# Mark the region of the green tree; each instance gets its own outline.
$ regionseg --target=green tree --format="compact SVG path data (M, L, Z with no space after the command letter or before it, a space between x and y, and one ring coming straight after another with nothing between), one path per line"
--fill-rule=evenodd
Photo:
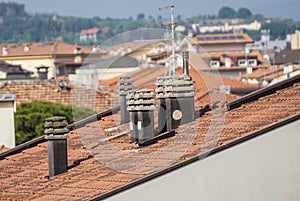
M137 20L143 20L145 18L145 14L143 13L139 13L137 16Z
M36 101L38 102L34 102L26 103L22 104L17 107L17 111L15 115L16 143L17 145L25 142L40 136L44 135L44 122L46 118L54 116L66 116L68 123L74 123L73 114L77 119L81 119L90 116L96 113L90 109L82 108L77 108L73 110L72 106L67 106L62 104L49 102L40 102Z
M237 17L240 18L246 19L251 17L252 15L251 11L249 9L245 8L241 7L243 8L239 8L237 12Z
M235 18L237 13L236 12L233 8L227 6L223 6L219 11L218 14L219 18L225 19L230 18Z

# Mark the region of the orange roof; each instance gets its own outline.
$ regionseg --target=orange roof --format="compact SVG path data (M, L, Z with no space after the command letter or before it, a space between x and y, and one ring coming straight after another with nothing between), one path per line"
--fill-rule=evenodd
M221 44L240 43L251 43L255 42L253 40L248 34L244 33L224 33L220 34L201 34L197 35L194 37L187 37L187 38L191 43L200 45L213 44Z
M136 144L130 143L129 128L127 124L120 126L119 121L120 116L116 114L112 116L103 117L99 120L69 133L68 144L68 160L69 168L68 172L55 176L50 179L48 178L47 149L47 143L41 140L38 144L28 148L20 149L19 152L7 155L0 162L0 192L1 198L12 200L31 200L35 199L54 200L82 200L95 197L102 199L109 195L132 187L133 182L143 182L163 173L188 164L189 160L198 158L202 154L208 154L212 151L223 150L235 145L234 141L241 143L250 139L250 137L266 134L267 130L274 129L287 123L300 117L299 103L300 95L300 84L299 79L290 87L284 88L234 109L225 112L224 117L218 109L210 111L193 122L180 126L173 137L161 140L154 144L144 147L140 147ZM117 137L111 137L120 133L124 134ZM211 125L213 124L213 132Z
M95 34L99 32L101 30L98 28L89 28L91 29L87 29L81 30L80 34L82 35L85 34Z
M0 47L0 51L1 51L3 47L7 48L7 55L3 55L2 52L0 52L0 58L14 57L21 56L36 56L53 55L54 53L57 55L66 55L70 54L73 55L74 53L74 49L76 48L80 48L81 52L84 54L88 54L92 52L92 48L81 47L76 44L71 44L60 42L33 42L31 43L15 43L1 44Z

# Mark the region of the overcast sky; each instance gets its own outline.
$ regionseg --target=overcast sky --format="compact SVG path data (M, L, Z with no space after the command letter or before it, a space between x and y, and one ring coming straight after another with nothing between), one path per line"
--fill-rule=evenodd
M25 7L26 11L32 14L37 13L51 13L66 16L74 16L91 17L98 16L101 18L111 17L112 18L121 18L136 17L138 13L143 13L147 16L151 15L155 17L159 15L168 16L168 11L158 11L158 8L173 4L176 6L175 11L175 15L181 15L183 18L193 16L200 14L217 14L218 10L223 6L229 6L235 9L242 7L248 7L254 14L259 13L269 16L276 17L292 18L300 21L300 14L299 10L300 6L300 0L221 0L143 0L4 0L0 0L0 2L18 2L26 5Z

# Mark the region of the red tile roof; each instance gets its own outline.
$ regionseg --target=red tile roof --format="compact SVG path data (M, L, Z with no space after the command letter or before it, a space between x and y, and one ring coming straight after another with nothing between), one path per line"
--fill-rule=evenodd
M224 85L226 86L230 86L230 89L243 89L254 88L258 89L257 85L248 84L238 80L225 77L214 74L204 72L191 68L190 73L191 77L195 80L196 100L200 100L200 99L205 93L207 98L202 98L198 106L203 106L209 104L209 105L213 104L209 98L212 97L210 93L217 94L220 87ZM157 77L163 76L168 73L168 68L164 67L152 67L140 69L135 71L130 74L134 82L134 88L147 88L154 89L156 88L155 83ZM117 85L120 77L116 77L111 79L106 80L102 80L99 82L99 86L108 86L111 92L117 92ZM228 101L234 100L234 99L240 97L236 95L231 95L229 94L223 97ZM176 68L176 73L183 74L182 67ZM203 102L203 100L210 100L207 102ZM219 100L218 98L213 100Z
M89 29L85 29L81 30L80 34L82 35L89 34L96 34L101 31L100 30L99 28L91 28Z
M88 89L81 87L70 86L72 90L62 90L59 86L59 82L52 80L39 81L35 80L36 81L31 81L12 81L0 84L0 92L4 94L16 94L16 104L18 105L29 102L36 101L45 101L59 103L67 105L71 105L83 107L86 107L99 112L110 108L115 105L114 100L110 92L98 90Z
M161 140L152 145L142 148L135 144L130 143L129 128L127 124L119 125L119 114L108 116L69 133L68 144L68 157L69 171L49 179L47 168L47 142L41 142L35 146L21 150L17 153L7 156L0 161L0 199L30 199L81 200L91 198L99 195L103 198L111 193L128 188L135 182L140 182L183 165L202 154L208 154L213 150L224 149L233 142L241 140L245 137L261 134L267 128L279 126L280 122L285 122L289 119L300 119L300 76L293 78L294 85L280 89L276 92L259 98L234 109L228 111L218 108L207 113L203 116L188 124L180 126L173 137ZM111 137L121 132L125 134L117 137ZM270 87L263 90L267 91Z
M14 57L21 56L38 56L53 55L54 53L57 55L66 55L70 54L72 55L74 54L74 50L76 47L80 49L83 54L88 54L92 52L92 48L81 47L75 44L69 44L61 42L34 42L30 43L15 43L1 44L0 47L0 52L4 46L5 48L6 46L8 54L4 56L1 51L0 53L0 58ZM28 47L28 51L23 50L26 47Z

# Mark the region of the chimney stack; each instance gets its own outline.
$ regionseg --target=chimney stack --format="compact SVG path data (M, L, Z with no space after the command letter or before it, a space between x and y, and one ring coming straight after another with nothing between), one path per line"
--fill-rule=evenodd
M188 64L189 58L189 53L188 51L184 51L182 54L183 60L183 74L185 75L189 75L189 62Z
M119 88L120 102L121 122L121 124L128 123L129 121L129 113L127 109L127 102L126 97L128 93L128 92L132 91L133 87L133 82L130 76L123 76L122 78L121 76L118 84Z
M192 79L189 75L183 74L185 75L174 76L168 77L165 83L165 89L166 105L167 127L167 132L177 128L179 125L187 123L194 121L194 87L193 85L194 83Z
M158 129L159 133L170 131L176 129L179 125L191 122L195 120L194 111L195 108L194 103L194 95L195 97L194 88L194 82L189 74L189 66L188 62L189 54L188 52L183 52L183 75L176 75L161 77L157 78L156 84L157 88L156 89L158 104Z
M55 117L47 118L44 125L45 127L45 138L48 142L48 163L49 177L53 177L54 176L62 173L67 172L68 167L67 150L67 135L69 131L66 127L68 124L67 120L66 122L66 117L62 117L56 116Z
M136 142L140 144L144 141L154 137L154 114L155 106L154 95L154 91L150 89L141 89L143 90L138 90L133 93L129 94L128 99L128 111L130 111L130 122L131 136L131 140L132 142Z

